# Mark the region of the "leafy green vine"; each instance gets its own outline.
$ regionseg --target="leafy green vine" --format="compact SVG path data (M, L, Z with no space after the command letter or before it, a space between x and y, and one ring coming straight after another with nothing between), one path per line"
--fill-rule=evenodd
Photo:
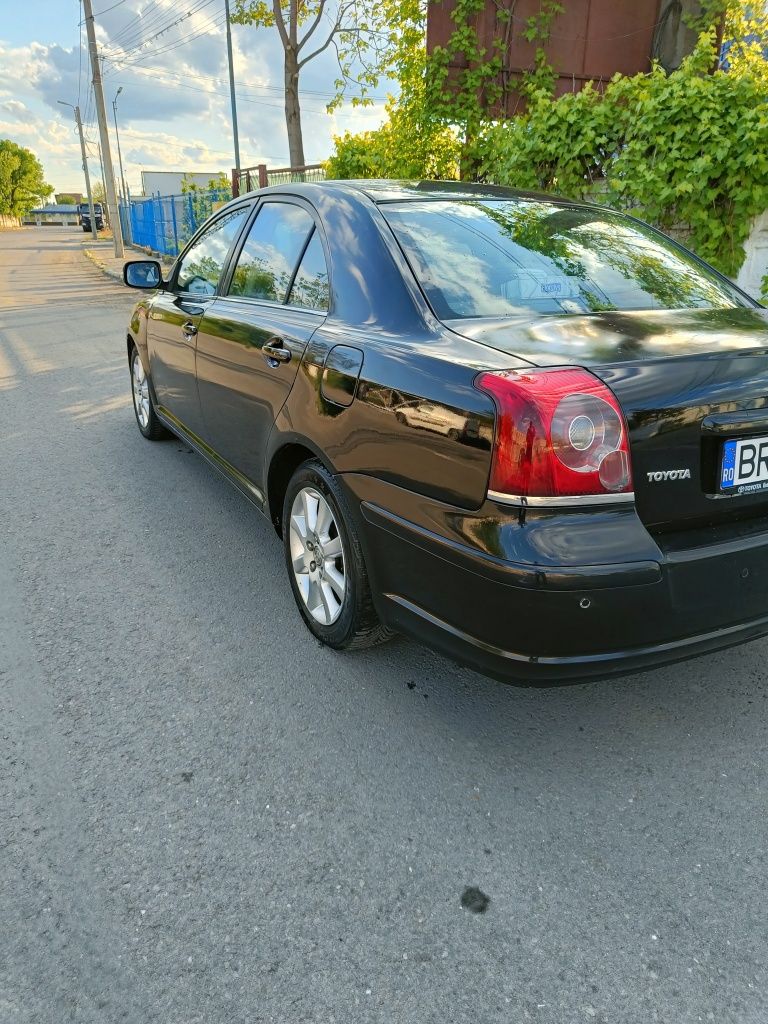
M445 47L435 47L429 58L426 69L427 95L433 115L459 127L470 147L481 125L491 116L508 116L511 96L517 92L524 97L543 92L554 95L555 74L548 62L545 46L550 37L552 24L565 10L560 0L542 0L538 14L525 19L518 36L537 46L532 66L518 78L511 76L506 61L515 35L514 22L523 20L516 17L517 0L493 0L494 21L492 45L488 50L482 43L478 30L479 19L485 8L485 0L457 0L450 16L455 26Z
M389 102L389 120L379 131L339 139L328 172L337 176L465 177L592 200L625 209L676 235L731 277L736 274L744 258L744 244L755 218L768 208L768 10L734 0L705 0L702 13L706 30L679 69L670 73L657 66L633 77L616 75L603 91L589 84L579 92L553 98L554 75L546 60L546 44L564 4L542 0L540 14L525 22L515 16L516 0L494 0L495 24L492 48L487 53L478 37L478 21L485 0L457 0L449 44L428 57L423 44L409 59L402 100ZM529 42L537 42L536 59L523 81L507 76L503 60L516 31ZM526 109L512 117L499 117L513 90L525 94ZM725 11L725 37L729 42L726 70L719 70L719 31ZM768 298L768 274L763 284Z
M768 208L768 89L758 77L748 74L712 73L713 35L706 32L679 70L669 75L657 67L651 73L627 77L616 76L602 94L589 85L578 94L567 94L554 101L540 96L524 117L488 125L476 145L482 177L497 183L593 199L629 210L668 231L684 230L686 239L699 254L730 275L735 275L744 258L743 246L754 218Z

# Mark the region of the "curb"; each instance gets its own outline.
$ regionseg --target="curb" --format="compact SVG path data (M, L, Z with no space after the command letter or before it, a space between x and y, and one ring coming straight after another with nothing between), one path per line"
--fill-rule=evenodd
M123 284L123 262L118 268L108 265L101 257L99 250L86 248L87 243L83 242L83 254L94 264L94 266L108 276ZM174 259L162 254L148 253L145 248L126 244L125 249L125 260L146 258L157 259L165 270L172 265Z
M105 262L100 259L98 254L94 251L89 249L83 249L84 254L94 265L98 269L108 276L115 280L122 281L122 267L119 271L111 267L107 266Z

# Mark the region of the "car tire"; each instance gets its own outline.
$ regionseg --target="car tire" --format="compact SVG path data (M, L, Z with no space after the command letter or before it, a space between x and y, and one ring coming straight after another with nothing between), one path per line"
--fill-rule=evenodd
M148 375L145 370L138 349L134 346L131 351L130 362L131 384L133 407L138 427L143 436L149 440L158 440L168 437L170 433L161 422L156 414L152 398Z
M353 650L371 647L388 639L394 634L380 622L374 606L362 549L344 493L332 474L318 460L310 460L298 467L288 484L283 505L283 536L286 567L296 603L308 628L321 643L338 650Z

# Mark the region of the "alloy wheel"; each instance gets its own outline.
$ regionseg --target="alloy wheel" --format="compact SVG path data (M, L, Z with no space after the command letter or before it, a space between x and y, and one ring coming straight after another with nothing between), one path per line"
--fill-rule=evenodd
M311 487L304 487L296 495L291 508L289 532L291 562L298 591L310 615L321 625L329 626L335 622L341 613L347 588L344 547L336 519L329 503L319 491Z
M150 402L148 380L140 357L137 351L134 356L132 370L132 388L134 405L137 418L142 429L146 430L150 419Z

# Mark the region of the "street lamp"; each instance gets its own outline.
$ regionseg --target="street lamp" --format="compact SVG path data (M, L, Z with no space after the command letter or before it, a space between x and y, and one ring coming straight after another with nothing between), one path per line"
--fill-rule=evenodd
M129 235L130 233L130 215L129 198L124 175L119 136L117 117L117 100L123 89L122 85L118 89L112 102L119 164L124 207L126 210L126 223Z
M91 229L94 240L98 239L96 220L89 173L85 143L80 112L79 107L66 102L58 100L59 104L67 106L73 109L80 141L83 171L85 176L86 192L88 200L91 226Z

